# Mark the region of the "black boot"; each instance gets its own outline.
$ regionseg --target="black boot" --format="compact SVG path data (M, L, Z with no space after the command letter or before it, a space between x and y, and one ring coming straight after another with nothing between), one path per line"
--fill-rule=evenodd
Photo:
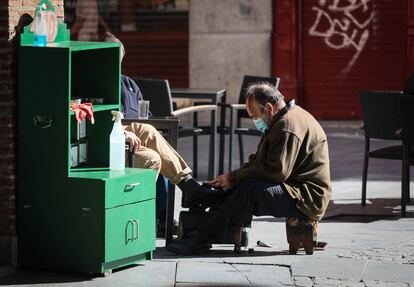
M176 254L186 255L190 255L203 253L207 251L211 248L211 244L209 242L210 238L207 233L201 233L197 231L194 236L180 240L177 240L167 245L166 248L169 251Z
M182 199L181 204L183 208L200 207L209 207L213 204L220 202L229 195L229 192L220 189L216 189L211 186L206 184L201 185L194 179L189 175L176 185L182 190Z
M181 189L182 192L181 205L183 208L195 207L198 205L195 203L198 192L201 188L201 185L190 175L188 175L181 181L176 185Z

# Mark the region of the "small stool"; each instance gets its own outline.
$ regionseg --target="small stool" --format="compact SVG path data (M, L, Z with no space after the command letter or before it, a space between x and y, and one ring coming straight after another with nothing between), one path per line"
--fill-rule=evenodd
M318 222L311 220L301 220L297 218L290 218L286 220L286 230L287 240L289 244L289 254L295 255L299 249L303 247L307 255L312 255L314 251L314 247L316 246L317 238L317 232Z

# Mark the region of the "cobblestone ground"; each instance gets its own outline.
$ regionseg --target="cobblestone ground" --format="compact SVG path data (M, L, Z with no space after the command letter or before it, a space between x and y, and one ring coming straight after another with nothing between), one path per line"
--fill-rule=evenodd
M410 285L405 283L398 283L386 282L374 281L360 282L345 280L339 280L324 278L320 278L298 277L293 277L293 286L308 287L331 287L335 286L346 287L410 287Z
M384 248L370 248L366 250L356 250L352 251L352 258L363 259L368 259L383 262L389 261L396 262L403 264L414 264L414 240L406 240L397 242L392 246Z
M391 245L386 247L375 247L364 249L360 249L352 250L349 256L342 255L337 257L359 259L365 259L378 262L394 262L402 264L414 264L414 237L413 239L407 240L397 241ZM382 281L359 281L361 282L346 280L339 280L327 278L309 277L292 277L292 285L299 287L319 287L330 286L353 287L414 287L414 286L407 283L381 282Z

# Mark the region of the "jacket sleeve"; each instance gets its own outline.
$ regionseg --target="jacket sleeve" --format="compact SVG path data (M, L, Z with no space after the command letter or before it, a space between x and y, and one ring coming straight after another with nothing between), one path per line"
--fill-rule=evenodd
M294 134L287 132L282 132L272 135L273 138L267 138L267 142L264 142L263 145L259 145L255 158L249 164L231 172L229 175L229 180L232 188L236 187L241 181L249 177L256 177L276 183L283 183L291 174L300 149L300 141Z

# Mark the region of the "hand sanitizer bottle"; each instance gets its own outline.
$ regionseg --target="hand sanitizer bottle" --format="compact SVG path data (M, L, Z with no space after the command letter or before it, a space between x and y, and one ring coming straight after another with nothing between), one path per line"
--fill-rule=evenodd
M37 18L35 23L33 24L35 25L34 30L34 46L46 46L47 42L47 26L44 15L44 12L40 10L37 15Z
M110 157L109 166L110 170L125 170L125 137L124 132L122 128L121 121L123 118L123 113L116 111L112 111L113 118L114 122L115 120L112 131L110 135Z

